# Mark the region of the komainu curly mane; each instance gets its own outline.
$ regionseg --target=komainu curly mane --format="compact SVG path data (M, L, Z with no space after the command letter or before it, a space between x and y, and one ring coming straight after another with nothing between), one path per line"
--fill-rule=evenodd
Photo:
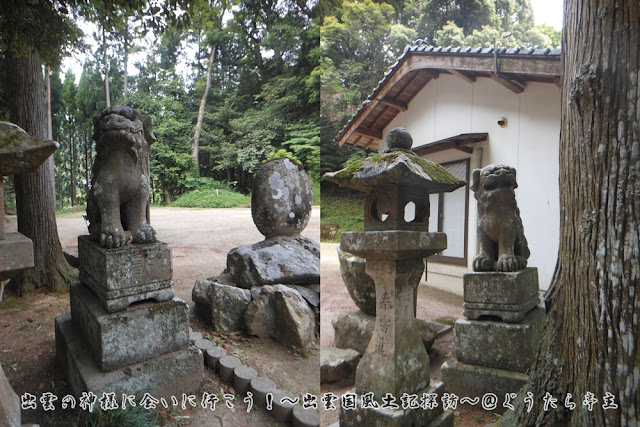
M149 224L148 212L149 192L149 159L150 147L156 140L153 131L152 118L126 106L112 106L102 111L100 115L94 119L94 133L93 138L96 142L96 156L92 171L92 186L87 199L87 216L90 223L89 228L92 239L107 248L116 248L124 245L132 238L133 243L148 243L156 241L155 232Z
M471 188L474 192L477 200L478 216L478 238L480 250L473 262L473 271L515 271L525 268L530 254L514 192L517 187L515 168L502 165L490 165L473 171Z

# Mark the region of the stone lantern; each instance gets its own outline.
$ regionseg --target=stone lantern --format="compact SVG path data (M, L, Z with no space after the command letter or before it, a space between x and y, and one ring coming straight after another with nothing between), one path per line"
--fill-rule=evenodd
M58 147L58 143L50 140L42 140L33 137L16 125L8 122L0 122L0 202L4 200L3 181L4 176L35 171ZM20 233L14 232L5 234L4 206L3 202L0 206L0 281L6 280L19 272L34 266L32 243L30 239ZM0 290L0 302L3 297Z
M376 288L376 319L373 335L356 371L356 394L361 396L371 392L379 403L389 393L399 402L403 394L442 393L442 383L430 386L429 369L429 358L416 327L414 309L416 290L424 269L424 259L447 248L447 234L428 232L429 194L452 191L466 184L439 165L416 156L410 150L412 142L410 134L405 129L393 129L387 136L388 153L373 155L342 170L326 174L325 178L338 184L365 192L364 232L342 233L341 246L344 250L366 259L365 271L374 280ZM385 425L429 425L443 414L435 410L394 410L365 407L359 402L357 410L342 410L340 424ZM408 207L413 204L413 218Z

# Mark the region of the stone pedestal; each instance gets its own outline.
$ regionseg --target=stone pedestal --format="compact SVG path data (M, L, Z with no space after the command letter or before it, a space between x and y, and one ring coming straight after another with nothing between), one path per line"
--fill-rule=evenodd
M356 402L356 409L340 409L340 426L383 426L387 427L414 426L447 427L453 427L453 410L442 411L441 399L444 391L444 386L442 382L433 381L429 386L414 393L418 398L418 402L422 398L423 394L436 394L438 405L432 409L425 409L421 408L413 409L402 409L398 399L396 402L401 408L395 409L362 407L362 402L359 396ZM378 406L382 405L381 401L377 399Z
M202 378L204 365L202 352L191 345L189 340L187 303L173 298L172 281L171 248L164 243L134 245L117 249L105 249L89 240L88 236L81 236L79 240L80 282L72 283L70 290L71 313L56 318L56 348L58 361L65 371L73 392L77 395L84 391L90 391L99 396L103 392L138 394L147 392L157 398L196 392Z
M20 233L15 232L5 234L3 239L0 240L0 281L9 279L22 270L34 267L33 246L32 241L28 238Z
M442 377L448 392L454 393L461 397L482 397L487 393L493 393L501 399L508 393L517 393L528 380L526 373L534 360L543 330L545 317L544 309L538 307L539 303L537 275L536 267L514 272L477 272L464 274L464 315L469 318L458 320L455 325L456 360L446 362L442 367ZM504 412L505 408L499 403L496 412Z
M165 243L159 242L148 244L136 244L114 249L103 248L95 242L88 236L79 236L78 240L79 272L80 281L90 288L99 299L107 312L111 313L123 310L133 303L151 299L159 302L171 300L174 295L172 288L172 276L171 247Z
M465 274L463 279L464 287L464 316L472 320L479 320L498 317L505 322L519 323L531 309L540 305L537 268L530 267L523 270L514 272L475 272Z

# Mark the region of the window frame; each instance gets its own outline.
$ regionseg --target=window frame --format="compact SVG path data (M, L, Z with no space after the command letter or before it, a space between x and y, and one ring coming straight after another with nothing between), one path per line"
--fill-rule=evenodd
M441 166L445 166L458 163L466 163L466 183L464 187L465 189L465 208L464 231L464 257L458 257L448 256L437 254L428 258L428 262L434 262L444 264L466 266L468 261L468 255L469 237L468 233L469 215L469 195L470 163L471 159L468 158L458 160L440 163ZM438 232L442 232L444 215L443 211L444 201L444 193L438 193L437 231Z

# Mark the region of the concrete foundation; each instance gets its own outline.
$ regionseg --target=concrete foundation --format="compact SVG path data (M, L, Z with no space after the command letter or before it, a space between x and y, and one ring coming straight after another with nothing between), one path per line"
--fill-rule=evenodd
M83 325L79 329L99 368L103 371L109 371L147 360L156 356L187 348L189 342L188 319L188 307L186 303L177 299L160 303L149 302L137 304L117 313L108 313L91 290L79 282L71 284L70 294L71 315L76 325Z
M115 392L118 397L123 393L136 395L138 399L145 393L149 393L154 397L168 399L172 396L181 397L182 393L193 394L197 391L203 376L204 363L202 353L196 348L190 345L186 348L119 369L109 372L102 372L91 355L91 350L75 325L68 313L55 318L56 352L59 364L64 370L72 391L77 397L84 391L94 392L100 399L101 393Z

